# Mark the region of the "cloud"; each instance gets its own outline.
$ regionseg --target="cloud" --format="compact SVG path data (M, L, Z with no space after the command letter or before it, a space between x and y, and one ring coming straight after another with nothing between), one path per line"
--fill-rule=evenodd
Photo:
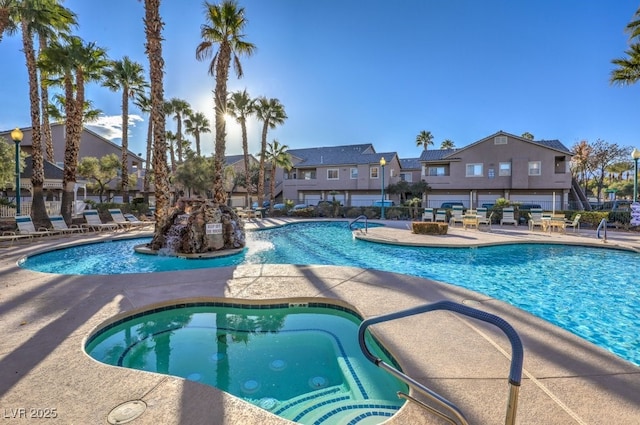
M122 115L115 115L109 116L103 115L96 120L91 122L85 123L85 127L93 131L109 140L122 139ZM133 114L128 116L129 134L136 126L136 122L143 122L144 120L141 116Z

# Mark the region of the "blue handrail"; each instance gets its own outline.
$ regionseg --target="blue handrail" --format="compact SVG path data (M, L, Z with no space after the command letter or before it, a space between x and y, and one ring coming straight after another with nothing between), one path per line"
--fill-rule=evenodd
M360 324L358 335L360 347L368 360L381 367L438 403L455 416L463 424L468 424L463 414L457 407L447 400L372 354L366 345L365 336L366 329L371 325L378 323L436 310L447 310L458 313L493 324L501 329L511 342L512 349L511 364L509 377L510 391L505 424L511 425L515 423L518 393L521 380L524 354L522 343L519 336L513 327L503 319L492 314L450 301L441 301L430 304L423 305L397 312L366 319ZM444 415L427 406L425 406L439 415Z

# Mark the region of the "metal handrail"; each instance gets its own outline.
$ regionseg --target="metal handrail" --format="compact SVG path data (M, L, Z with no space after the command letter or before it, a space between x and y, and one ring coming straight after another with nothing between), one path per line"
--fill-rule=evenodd
M409 309L367 319L361 323L358 332L358 336L360 347L367 359L390 373L437 404L458 420L460 424L467 425L468 423L462 412L452 403L407 375L372 354L366 345L365 336L366 329L371 325L378 323L436 310L447 310L458 313L493 324L501 329L509 339L512 347L511 364L509 378L510 387L505 424L510 425L515 424L517 401L522 374L523 358L523 347L519 336L512 326L500 317L463 305L449 301L442 301L434 303L423 305ZM426 404L411 397L405 397L409 400L418 402L422 406L441 417L445 418L455 424L454 419Z
M603 218L597 228L596 235L598 240L599 238L600 240L600 229L603 228L604 228L604 242L608 241L607 240L607 219Z
M359 216L349 223L349 226L350 230L354 230L352 226L361 219L364 219L365 225L365 233L368 233L368 217L364 215L361 215Z

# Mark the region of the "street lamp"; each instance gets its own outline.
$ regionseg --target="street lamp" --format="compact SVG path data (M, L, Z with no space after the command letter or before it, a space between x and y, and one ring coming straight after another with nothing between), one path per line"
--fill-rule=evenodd
M634 148L631 154L632 159L633 159L635 164L634 171L634 180L633 199L633 203L637 202L638 188L638 161L640 158L640 151L636 148Z
M20 144L23 138L23 133L18 127L11 132L11 137L15 144L15 159L16 181L16 216L21 215L21 206L20 183Z
M385 211L384 190L384 168L386 164L386 160L382 157L381 156L380 162L382 179L381 184L381 202L382 200L381 207L381 219L385 219Z

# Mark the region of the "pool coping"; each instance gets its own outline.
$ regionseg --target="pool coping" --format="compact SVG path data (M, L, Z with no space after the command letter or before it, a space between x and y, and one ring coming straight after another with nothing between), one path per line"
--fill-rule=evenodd
M209 270L156 273L151 280L148 274L104 276L61 276L28 271L15 266L18 259L33 252L79 241L109 240L108 234L47 240L0 250L0 272L4 284L0 297L0 329L5 337L0 353L0 407L8 420L24 413L44 414L46 409L57 409L53 423L105 423L111 409L129 400L143 400L147 409L133 424L197 424L205 422L218 424L291 423L215 389L183 379L101 365L82 351L82 342L99 324L112 317L175 299L223 298L253 300L328 298L354 306L365 318L443 299L461 302L504 318L521 334L525 349L525 370L518 412L518 423L569 424L635 424L640 416L640 369L610 353L548 323L500 301L452 285L404 275L347 267L319 266L256 265ZM506 407L509 342L488 326L447 313L437 313L423 318L381 325L375 332L408 373L457 404L473 423L503 423ZM440 420L409 403L385 424L440 424ZM539 235L519 229L490 232L511 241L576 241L572 235ZM406 223L389 221L378 237L390 239L411 239ZM640 235L611 232L606 247L639 247ZM450 229L457 246L473 238L483 239L493 236L473 230ZM260 228L297 221L264 219L249 227ZM587 244L604 245L585 230L575 237ZM19 422L42 422L42 418L25 418Z

